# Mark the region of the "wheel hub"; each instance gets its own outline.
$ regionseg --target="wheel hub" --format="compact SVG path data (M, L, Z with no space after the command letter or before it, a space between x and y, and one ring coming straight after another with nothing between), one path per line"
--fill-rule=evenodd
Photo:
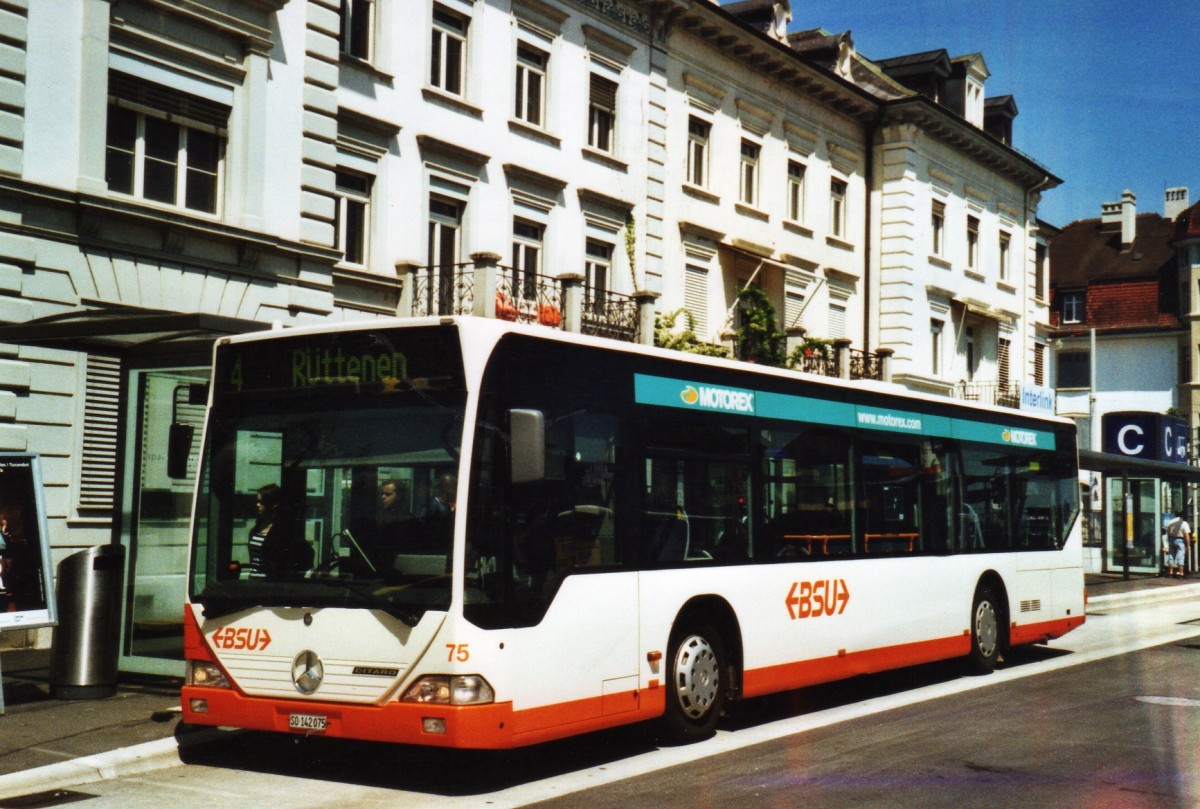
M716 698L719 687L719 675L717 657L711 645L702 637L694 635L685 639L680 645L674 664L673 677L676 696L685 715L691 719L700 719L708 713Z
M975 630L977 647L980 654L986 657L991 657L995 652L997 647L999 632L997 613L990 601L982 601L976 606L975 621Z

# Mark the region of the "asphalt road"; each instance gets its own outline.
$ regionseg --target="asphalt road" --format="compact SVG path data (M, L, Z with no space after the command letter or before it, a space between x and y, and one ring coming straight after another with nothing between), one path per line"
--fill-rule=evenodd
M250 807L289 805L418 806L723 807L727 806L948 807L1200 807L1200 603L1186 601L1090 616L1086 626L1049 646L1019 651L993 676L968 676L953 662L860 678L746 703L725 718L715 738L689 747L660 747L647 727L626 728L502 754L470 754L267 734L230 733L215 743L187 750L185 765L76 787L82 805L90 809L233 804Z

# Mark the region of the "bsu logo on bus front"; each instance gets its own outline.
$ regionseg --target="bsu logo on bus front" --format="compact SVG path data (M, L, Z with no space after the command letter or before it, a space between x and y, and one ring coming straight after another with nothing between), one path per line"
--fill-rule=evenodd
M680 393L681 398L684 403L709 409L747 413L754 413L754 392L749 391L703 386L697 387L687 384Z

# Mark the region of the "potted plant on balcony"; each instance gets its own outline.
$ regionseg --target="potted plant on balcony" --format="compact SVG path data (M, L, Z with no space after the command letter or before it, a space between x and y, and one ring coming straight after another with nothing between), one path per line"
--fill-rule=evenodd
M785 335L778 325L775 310L766 293L756 287L747 287L738 294L740 316L736 331L737 347L739 358L745 361L776 367L784 367L786 363Z
M655 346L709 356L725 357L729 354L725 347L701 341L695 331L695 319L693 313L685 307L670 312L660 314L655 317ZM682 327L677 324L680 316L685 320Z

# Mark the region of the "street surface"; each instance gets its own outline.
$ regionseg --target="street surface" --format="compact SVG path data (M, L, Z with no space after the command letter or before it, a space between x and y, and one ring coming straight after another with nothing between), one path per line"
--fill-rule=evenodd
M726 806L971 807L1200 807L1200 601L1183 600L1089 615L1086 626L1049 646L1018 650L1003 669L990 676L966 676L956 661L811 688L737 706L712 740L686 747L659 747L646 727L627 728L501 754L453 753L327 739L229 732L216 743L188 750L184 765L74 788L89 809L233 804L254 807L280 804L433 807L545 805L549 807Z

